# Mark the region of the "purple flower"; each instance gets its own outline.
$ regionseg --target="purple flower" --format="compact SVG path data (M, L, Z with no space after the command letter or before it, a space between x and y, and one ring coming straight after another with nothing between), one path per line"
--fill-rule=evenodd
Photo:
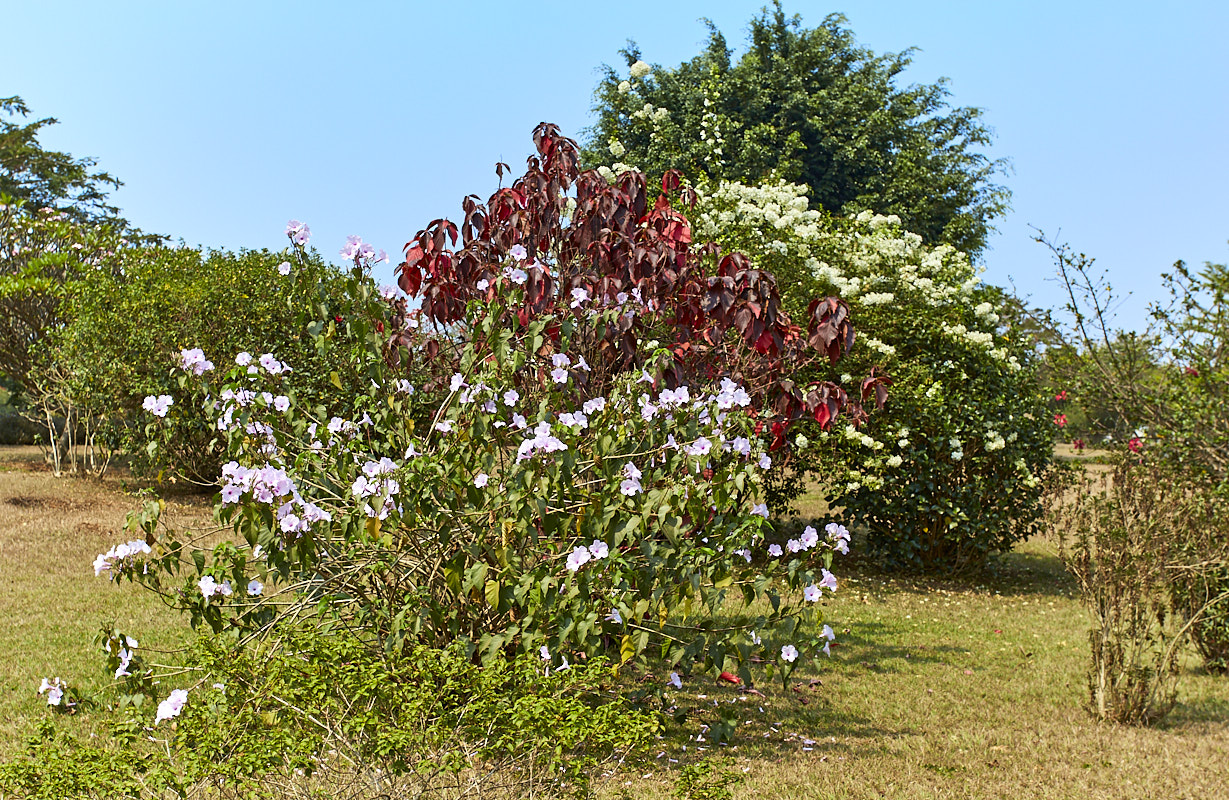
M837 590L837 582L835 576L830 571L823 567L822 572L822 578L818 585L822 588L827 588L834 592Z
M143 409L159 417L165 417L168 412L169 408L174 402L172 397L168 395L162 395L156 396L150 395L145 398L143 402Z
M569 375L568 371L562 367L555 367L551 372L552 380L556 383L562 384L567 383Z
M711 443L707 438L701 437L694 442L684 447L684 452L692 456L703 456L708 454L711 450ZM752 513L759 513L758 510Z
M519 260L524 260L527 256L527 251L525 247L519 243L512 246L509 251L510 255Z
M591 554L587 547L579 546L573 550L567 559L566 564L568 570L572 572L578 571L580 567L591 559Z
M759 515L766 519L768 518L769 514L768 507L764 503L753 505L751 513L755 515Z
M819 601L822 595L822 592L820 588L814 584L807 586L804 590L804 596L806 600L813 603Z
M277 268L279 273L283 276L291 274L291 265L289 261L284 261L279 264Z
M774 543L769 545L767 549L770 556L775 558L781 556L783 552L781 546L778 544Z
M484 473L479 473L474 480L474 486L478 488L483 488L487 486L489 481L489 476Z
M290 220L287 225L285 232L295 244L306 246L310 239L310 228L305 224L297 220Z
M596 540L587 548L594 559L603 559L607 557L609 553L609 547L604 541Z
M187 700L188 694L187 690L178 689L172 691L168 697L159 704L155 721L155 725L166 719L170 719L179 715Z

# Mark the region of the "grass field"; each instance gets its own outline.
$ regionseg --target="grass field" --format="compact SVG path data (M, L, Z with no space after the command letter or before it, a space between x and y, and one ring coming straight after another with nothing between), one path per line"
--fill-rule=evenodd
M1180 684L1180 703L1160 727L1128 730L1098 724L1083 710L1087 620L1070 583L1047 541L1033 540L1003 558L987 574L973 580L903 579L882 574L856 557L839 564L840 589L825 611L840 635L831 658L795 675L789 688L762 684L763 698L694 678L672 700L693 712L686 726L674 729L635 771L609 776L602 793L646 800L670 797L680 764L717 753L730 757L733 771L746 779L734 796L786 798L1229 798L1229 679L1205 675L1191 659ZM93 636L103 622L119 622L150 651L172 648L185 635L182 623L134 586L112 587L89 568L95 555L121 539L124 513L138 503L115 481L57 480L41 470L33 448L0 448L0 648L0 757L13 753L47 708L35 692L41 678L59 676L88 691L106 684ZM737 709L741 731L728 746L711 747L700 726L717 720L720 709ZM60 724L91 730L100 715L85 714ZM206 510L197 502L180 501L177 512L198 516Z

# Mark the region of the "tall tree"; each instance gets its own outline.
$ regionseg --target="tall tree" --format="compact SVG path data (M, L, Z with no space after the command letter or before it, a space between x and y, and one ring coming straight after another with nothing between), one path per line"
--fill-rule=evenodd
M808 185L812 201L831 212L849 215L864 210L899 216L905 228L921 235L928 244L948 243L975 256L983 250L994 219L1006 210L1011 193L993 180L1007 164L980 151L993 139L977 108L949 108L946 78L934 84L899 87L896 81L911 62L912 50L880 56L857 44L844 16L830 14L816 29L803 28L800 16L786 17L778 1L750 22L750 48L734 63L725 38L711 23L708 47L698 56L673 68L647 67L633 43L623 53L632 69L630 79L609 68L594 95L598 120L589 133L585 157L590 165L625 162L653 174L676 168L692 179L733 180L754 184L774 177Z
M9 119L0 119L0 194L22 201L31 209L46 207L55 209L74 222L86 224L101 223L127 229L129 224L119 215L119 209L107 202L108 193L122 185L120 180L106 172L93 170L97 162L91 158L76 158L67 153L44 149L37 139L41 130L58 122L54 117L24 122L15 119L28 117L31 112L20 96L0 98L0 109Z

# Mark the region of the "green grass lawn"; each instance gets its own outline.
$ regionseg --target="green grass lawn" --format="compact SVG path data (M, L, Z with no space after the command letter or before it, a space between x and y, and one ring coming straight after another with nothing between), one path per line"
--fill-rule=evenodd
M780 682L761 684L762 698L696 676L670 699L689 713L686 724L672 726L643 763L607 776L600 794L650 800L670 797L681 765L716 754L729 757L732 770L746 779L735 798L1209 798L1229 796L1229 679L1204 674L1193 658L1186 663L1177 707L1159 728L1139 729L1099 725L1083 710L1087 620L1070 581L1047 541L1033 540L1004 557L987 574L970 580L908 579L886 575L856 556L836 564L840 588L824 609L839 636L831 655L799 670L785 689ZM92 639L101 623L116 621L141 640L142 649L170 649L185 635L182 622L132 585L116 587L92 575L93 556L121 540L123 515L136 502L110 483L54 478L39 470L32 448L0 448L0 645L8 655L0 663L0 755L12 753L47 709L35 692L40 678L58 676L89 691L107 683ZM703 727L734 711L740 731L728 745L713 746ZM105 715L86 713L60 724L98 730Z

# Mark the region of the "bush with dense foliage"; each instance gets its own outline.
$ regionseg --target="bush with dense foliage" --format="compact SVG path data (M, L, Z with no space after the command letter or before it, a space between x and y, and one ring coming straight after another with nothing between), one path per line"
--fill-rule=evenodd
M926 568L962 568L980 565L989 553L1005 551L1037 529L1042 475L1049 465L1054 426L1040 397L1028 342L1008 323L1004 292L983 283L967 256L948 245L928 246L895 218L864 213L846 221L809 209L805 186L781 182L760 186L725 183L704 190L696 213L698 233L747 254L752 263L777 275L783 287L782 306L789 313L797 313L814 293L835 293L848 303L863 329L868 330L840 366L838 383L849 386L852 374L891 375L892 390L886 407L857 426L819 416L792 441L793 486L782 486L781 505L801 486L798 478L810 471L825 481L829 501L865 530L871 548L899 563ZM799 373L798 381L837 376L836 367L816 373Z
M592 165L626 162L654 174L676 168L692 178L753 184L780 178L810 186L812 201L828 211L853 216L864 210L899 216L906 229L921 235L927 244L948 243L975 256L983 251L993 220L1006 210L1010 192L991 181L1005 166L979 150L993 138L976 108L948 108L946 83L896 85L911 60L911 52L878 55L857 44L841 15L829 15L816 29L803 28L799 17L786 18L778 1L749 22L749 48L735 63L723 36L713 27L706 51L674 68L649 67L633 44L624 54L631 71L627 77L610 68L595 94L598 119L591 132L585 159Z
M250 351L258 354L275 350L296 368L286 379L304 403L329 408L344 403L367 379L347 372L337 359L321 353L306 328L314 319L332 319L336 337L347 338L345 319L352 312L347 275L314 255L252 251L203 251L185 248L127 248L114 269L85 273L67 285L64 302L66 322L50 339L55 368L82 415L95 417L110 449L130 453L134 470L213 485L225 455L225 440L198 407L172 407L156 427L141 407L145 396L167 394L176 387L173 365L182 361L182 350L201 349L209 353Z

